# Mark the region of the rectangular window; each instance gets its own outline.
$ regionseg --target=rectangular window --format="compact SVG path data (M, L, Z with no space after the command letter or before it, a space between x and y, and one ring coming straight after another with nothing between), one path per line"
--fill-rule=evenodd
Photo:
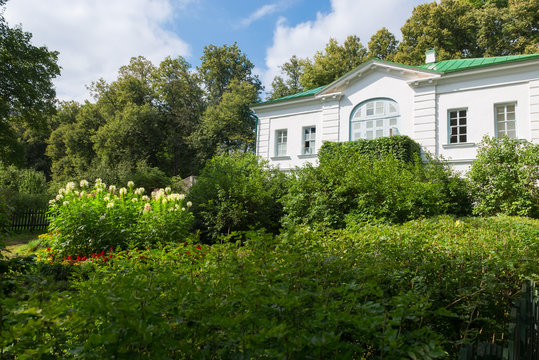
M306 155L314 154L315 150L316 128L314 127L307 127L303 128L303 154Z
M458 110L449 110L449 144L467 143L467 109L460 109Z
M512 138L516 138L516 122L515 111L516 103L510 103L508 104L495 105L496 127L497 138L498 137L506 136Z
M282 129L284 130L277 130L276 133L276 142L275 155L278 156L286 156L287 150L287 129Z

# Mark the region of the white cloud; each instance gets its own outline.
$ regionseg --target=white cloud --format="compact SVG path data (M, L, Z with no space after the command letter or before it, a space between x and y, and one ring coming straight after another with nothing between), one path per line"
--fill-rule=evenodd
M280 6L276 3L272 4L268 4L261 7L256 10L250 15L246 18L245 18L240 21L240 25L243 27L247 27L248 26L255 21L265 16L273 13L277 11L279 7Z
M398 39L401 35L400 28L411 15L414 7L419 4L426 2L426 0L331 0L331 11L326 14L318 13L316 19L290 26L285 18L280 18L275 28L272 46L266 51L266 62L267 70L262 79L268 91L272 80L280 72L278 67L295 55L301 58L312 57L317 50L323 50L330 37L335 38L342 44L348 35L354 34L359 36L365 47L373 34L383 27L388 28Z
M33 44L37 46L45 45L50 50L59 51L59 64L62 68L61 76L55 80L58 98L64 100L75 100L80 101L90 98L85 86L101 78L111 82L116 78L119 67L128 63L131 57L142 55L157 64L167 56L188 56L190 52L189 45L172 32L165 30L164 26L172 20L174 9L169 0L116 0L112 1L98 0L10 0L6 5L5 16L11 26L21 23L24 30L33 33ZM182 0L175 4L176 9L185 7L194 0Z

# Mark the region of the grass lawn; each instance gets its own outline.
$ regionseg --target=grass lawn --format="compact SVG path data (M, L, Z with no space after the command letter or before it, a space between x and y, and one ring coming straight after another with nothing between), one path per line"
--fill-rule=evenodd
M39 246L39 240L38 236L41 233L30 233L26 232L22 233L12 234L6 237L5 242L7 251L5 255L8 257L14 257L18 255L27 255L31 254L36 251Z

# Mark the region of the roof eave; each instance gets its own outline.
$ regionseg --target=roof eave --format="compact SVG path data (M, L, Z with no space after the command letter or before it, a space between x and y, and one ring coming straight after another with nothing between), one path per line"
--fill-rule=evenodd
M280 107L292 104L297 104L306 102L310 102L318 100L316 97L317 94L313 94L300 97L280 100L278 101L255 104L250 105L249 107L254 110L267 109Z

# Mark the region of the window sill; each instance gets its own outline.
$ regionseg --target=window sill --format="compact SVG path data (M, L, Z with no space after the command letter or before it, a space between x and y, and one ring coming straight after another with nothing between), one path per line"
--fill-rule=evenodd
M291 160L291 157L289 156L273 156L275 157L271 157L269 158L273 161L290 160Z
M474 147L477 145L474 143L459 143L455 144L445 144L441 146L445 149L460 148L469 148Z
M315 154L301 154L303 155L298 155L299 160L300 159L315 158L319 155Z

